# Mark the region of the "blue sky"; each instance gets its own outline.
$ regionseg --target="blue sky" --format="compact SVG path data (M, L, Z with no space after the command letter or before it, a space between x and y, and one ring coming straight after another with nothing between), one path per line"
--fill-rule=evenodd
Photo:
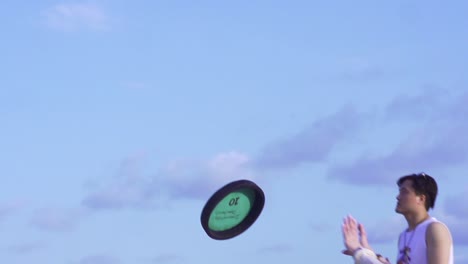
M62 264L241 263L352 263L342 253L341 220L349 213L366 225L374 248L394 261L397 235L405 226L404 218L394 213L397 190L395 182L401 175L423 171L434 176L439 183L440 192L433 215L448 224L454 236L456 263L468 263L468 168L468 127L465 116L468 111L468 80L466 76L468 33L467 2L460 1L279 1L34 1L27 4L6 0L0 6L0 56L0 119L1 123L0 250L3 262L14 264L33 263ZM265 191L266 199L264 211L255 224L242 235L226 241L211 240L200 225L200 212L210 195L225 184L238 179L252 179Z

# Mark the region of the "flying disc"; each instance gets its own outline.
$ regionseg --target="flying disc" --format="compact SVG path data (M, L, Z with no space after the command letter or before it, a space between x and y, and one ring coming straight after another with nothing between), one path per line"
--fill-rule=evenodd
M262 189L253 182L248 180L239 180L230 183L221 188L212 195L203 208L201 216L201 223L203 228L209 237L218 240L223 240L232 238L246 231L258 218L264 207L265 197Z

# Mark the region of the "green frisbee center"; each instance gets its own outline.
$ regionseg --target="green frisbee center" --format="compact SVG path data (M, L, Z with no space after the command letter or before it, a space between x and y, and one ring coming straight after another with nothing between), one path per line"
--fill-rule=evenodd
M208 225L211 230L216 231L224 231L230 229L234 227L243 221L250 211L252 207L254 202L255 194L253 190L247 189L240 189L240 190L230 193L221 200L216 206L211 213L209 219Z

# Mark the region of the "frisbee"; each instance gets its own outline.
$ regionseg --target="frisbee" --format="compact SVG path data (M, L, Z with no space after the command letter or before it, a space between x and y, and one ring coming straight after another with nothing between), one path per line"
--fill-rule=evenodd
M256 221L263 209L265 201L265 197L262 189L253 182L248 180L237 180L226 185L214 193L204 206L201 216L201 223L203 228L209 237L218 240L225 240L237 236L245 231Z

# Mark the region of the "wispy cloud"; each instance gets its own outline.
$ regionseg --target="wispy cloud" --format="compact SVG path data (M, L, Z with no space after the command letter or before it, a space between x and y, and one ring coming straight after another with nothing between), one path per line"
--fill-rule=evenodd
M151 207L151 201L155 194L151 187L152 178L144 174L144 169L146 164L147 154L143 152L138 152L122 160L116 174L106 182L98 184L97 188L85 197L82 203L85 207L98 210L101 209L119 209L129 207L138 208Z
M454 263L461 264L468 264L468 254L459 252L457 252L454 257Z
M93 255L90 255L82 258L78 263L81 264L120 264L121 262L118 258L113 256L102 254L97 254Z
M360 57L354 57L345 59L340 63L342 66L338 73L338 79L345 81L370 81L378 79L384 77L386 73L381 66L370 60L366 58Z
M337 112L331 115L315 121L310 125L295 135L267 144L263 149L258 157L254 161L254 166L262 169L265 168L279 169L284 168L291 168L306 163L317 163L325 161L329 155L339 143L355 134L361 127L365 118L353 106L346 106Z
M54 29L66 31L85 30L105 30L109 28L109 23L107 15L104 12L98 5L89 3L71 3L67 4L58 4L44 10L42 14L45 20L46 25Z
M8 251L9 251L15 254L22 255L28 254L35 251L45 248L46 246L44 242L36 241L32 242L30 242L12 245L8 247Z
M464 192L450 198L443 204L439 208L436 212L431 214L433 216L448 226L452 235L455 245L464 246L468 246L468 215L466 215L466 200L465 198L468 192ZM403 216L399 215L393 217L382 219L370 224L366 223L364 224L367 232L370 244L373 246L377 244L394 243L398 240L398 235L408 226Z
M368 226L366 226L366 230L368 235L369 243L372 245L376 244L380 244L397 241L399 233L403 231L406 226L405 220L400 214L391 218L378 221Z
M445 202L441 205L442 209L440 215L440 219L444 221L451 230L452 235L455 243L468 246L468 214L467 205L468 201L467 197L468 193L468 185L463 192L458 194L450 195L446 198Z
M468 102L468 94L456 96L439 103L436 98L439 94L430 90L429 94L412 97L399 98L388 107L386 111L395 111L396 115L400 115L404 112L411 113L411 104L415 107L419 113L413 116L412 124L407 127L406 137L390 152L378 156L362 155L349 164L336 164L329 168L328 175L330 179L337 179L352 184L385 184L395 181L395 175L402 175L407 173L424 171L429 173L433 170L442 169L452 166L459 166L468 160L468 138L464 135L468 134L468 125L464 120L464 115L468 114L465 106ZM421 104L414 103L420 101L433 102L431 109L421 109ZM422 121L418 119L422 115L427 115L426 119ZM387 112L387 117L393 114ZM381 122L382 126L385 126L385 122ZM408 114L405 119L412 115Z
M437 111L445 107L448 91L439 88L434 86L425 86L420 94L402 94L395 97L388 105L384 107L384 121L396 121L398 122L420 120L426 120L433 118Z
M404 141L400 143L396 149L389 154L376 157L374 156L363 156L357 159L354 163L347 165L337 165L329 169L329 176L333 179L340 179L347 183L356 184L383 184L394 183L396 175L402 175L407 173L424 171L428 173L432 170L449 166L462 164L468 157L468 140L464 138L468 131L468 126L464 124L457 124L436 129L438 134L431 134L426 132L431 131L431 127L426 127L422 129L410 132L411 133Z
M465 191L457 195L448 196L446 200L444 205L446 213L455 216L455 217L464 218L468 220L468 186Z
M163 168L159 173L158 179L154 184L168 187L169 193L172 197L181 197L188 198L205 199L217 189L231 181L239 179L255 179L255 173L250 166L250 158L245 154L233 151L218 154L211 158L203 161L185 160L174 161Z
M239 179L252 179L256 176L249 166L249 156L238 152L228 152L218 154L211 158L206 160L198 160L184 159L173 161L164 165L156 172L149 175L144 174L138 167L145 165L132 158L132 162L125 161L120 170L117 176L102 184L83 199L82 203L88 208L97 210L112 209L124 209L128 208L139 209L158 207L164 201L175 199L206 199L217 189L231 181Z
M35 211L30 222L30 224L36 228L46 231L59 232L71 231L76 227L80 220L82 220L88 213L87 211L81 208L71 209L47 208L43 208Z
M370 132L368 128L376 124L374 113L360 113L353 107L347 106L331 115L317 120L295 135L271 142L264 147L258 156L252 158L247 154L235 151L217 154L205 160L187 159L175 160L163 165L156 172L144 173L144 162L138 161L146 157L131 158L122 162L121 168L117 176L105 181L83 199L82 204L91 209L153 208L161 205L165 201L182 198L195 199L206 199L218 188L232 180L244 178L258 180L257 175L261 175L265 169L276 170L292 168L307 163L321 163L330 161L330 154L361 137L360 131ZM329 178L352 184L381 184L394 183L395 176L423 170L431 175L431 170L464 164L468 159L468 138L464 136L468 131L468 123L463 122L464 105L468 102L468 96L458 96L440 103L434 98L440 95L432 90L427 94L395 99L389 106L382 106L385 118L379 122L387 123L390 110L402 114L394 109L409 111L411 106L420 100L433 102L440 107L434 110L421 125L412 127L402 141L392 150L379 156L371 155L363 155L346 164L331 164L327 174ZM424 114L427 109L419 110Z
M126 88L132 90L142 90L147 89L152 87L153 86L145 82L139 81L126 81L128 82L123 82L121 85Z
M364 224L368 235L369 243L373 246L378 244L393 243L397 241L399 235L407 226L406 220L400 215L396 215L393 217L379 220L374 223L368 224ZM445 208L441 208L437 213L431 215L448 226L452 235L455 245L468 245L468 217L461 217L458 215L451 215L444 212Z
M285 244L275 244L273 245L272 245L260 248L257 252L260 254L268 254L272 253L276 254L290 252L294 249L293 248L291 245Z
M20 201L10 201L6 202L0 203L0 221L1 221L12 215L15 212L20 209L24 206L24 203Z
M327 222L321 222L319 223L312 223L309 225L312 230L316 232L323 233L323 232L327 232L336 228L336 226L333 226L331 223Z
M454 218L450 220L445 221L448 227L449 227L453 238L454 244L463 245L468 246L468 218Z
M176 254L162 254L158 256L157 256L150 261L150 263L159 264L170 263L181 262L185 259L181 256Z

